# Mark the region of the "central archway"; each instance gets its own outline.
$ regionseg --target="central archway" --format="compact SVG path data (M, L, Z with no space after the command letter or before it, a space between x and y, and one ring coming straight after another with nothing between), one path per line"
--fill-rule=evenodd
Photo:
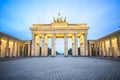
M56 55L59 56L64 56L64 39L62 38L56 38Z

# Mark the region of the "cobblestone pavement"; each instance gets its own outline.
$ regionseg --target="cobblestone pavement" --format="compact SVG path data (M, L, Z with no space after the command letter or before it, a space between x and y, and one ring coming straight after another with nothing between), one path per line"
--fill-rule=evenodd
M24 59L26 57L13 57L11 58L0 58L0 62L8 61L13 60Z
M88 57L35 57L31 58L27 58L15 60L6 61L0 62L0 80L120 80L120 62L116 61L106 60L94 58Z

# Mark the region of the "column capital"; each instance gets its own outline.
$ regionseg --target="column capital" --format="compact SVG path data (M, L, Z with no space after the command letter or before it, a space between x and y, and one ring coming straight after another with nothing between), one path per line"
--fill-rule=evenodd
M73 33L76 35L78 35L78 33Z
M34 33L32 33L32 37L35 37L36 34Z
M11 40L9 39L11 38L6 38L7 41Z
M68 35L68 33L64 33L64 35Z
M13 42L18 42L15 40L13 40Z
M50 34L55 35L54 31L53 33Z

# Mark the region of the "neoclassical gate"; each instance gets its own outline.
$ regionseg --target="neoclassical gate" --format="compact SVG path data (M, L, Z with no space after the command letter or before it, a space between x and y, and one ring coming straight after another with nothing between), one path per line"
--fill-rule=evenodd
M34 25L30 28L32 32L32 54L30 55L35 56L39 56L40 52L40 44L43 44L42 45L42 49L41 56L47 56L48 54L48 38L51 38L52 39L51 43L52 41L51 49L52 47L51 56L56 56L56 45L55 47L56 42L56 38L64 38L64 56L68 56L68 38L72 38L72 56L78 56L78 37L80 40L80 50L81 56L86 56L88 55L87 46L87 37L89 26L88 28L86 24L68 24L66 21L66 19L62 20L62 18L58 17L56 20L54 17L54 21L50 24L32 24ZM41 43L40 43L40 39L41 39Z

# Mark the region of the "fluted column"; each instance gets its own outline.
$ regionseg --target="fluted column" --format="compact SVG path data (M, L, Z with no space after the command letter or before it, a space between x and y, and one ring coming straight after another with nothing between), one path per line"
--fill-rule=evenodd
M15 54L15 41L13 41L13 45L12 54L12 58Z
M87 33L85 33L84 38L84 52L85 56L88 56L88 51L87 38Z
M100 41L99 43L99 56L102 56L102 52L101 49L102 51L102 46Z
M64 36L64 56L68 56L68 37L66 33Z
M45 36L45 56L48 56L48 38L49 37Z
M74 38L75 36L73 34L72 39L72 56L76 56L75 55L74 51L75 52L74 46L75 48L75 42Z
M14 53L15 55L13 56L17 57L17 42L15 40L15 49Z
M80 38L80 55L83 56L84 56L84 39L83 34Z
M45 56L45 34L43 34L42 37L42 52L41 56Z
M77 55L78 57L78 34L75 34L75 53L74 51L76 57Z
M18 56L20 56L20 42L18 42Z
M30 57L30 43L28 43L28 54L25 56Z
M104 56L108 56L106 54L106 44L104 40Z
M105 42L101 41L101 45L102 49L101 48L102 56L104 56L104 43Z
M53 32L52 35L52 49L51 56L56 56L55 43L55 36Z
M91 50L92 52L91 47L91 42L89 42L89 44L90 56L92 56L92 53Z
M35 34L32 34L32 52L31 56L34 56L35 54L35 38L36 40L35 36L36 38Z
M108 56L113 56L113 53L112 49L113 51L112 46L112 41L113 40L109 39L110 49L110 54L109 52L110 55Z
M5 56L9 57L9 39L7 39L6 48L6 55Z
M95 53L97 57L98 55L97 51L98 49L98 43L96 43L95 48Z
M48 40L46 43L46 56L48 56Z
M40 52L40 38L37 34L35 37L35 56L39 56Z
M82 35L81 38L81 42L80 40L81 43L80 44L81 56L88 56L87 45L87 34L86 33Z
M26 56L24 54L24 43L22 43L22 56Z

